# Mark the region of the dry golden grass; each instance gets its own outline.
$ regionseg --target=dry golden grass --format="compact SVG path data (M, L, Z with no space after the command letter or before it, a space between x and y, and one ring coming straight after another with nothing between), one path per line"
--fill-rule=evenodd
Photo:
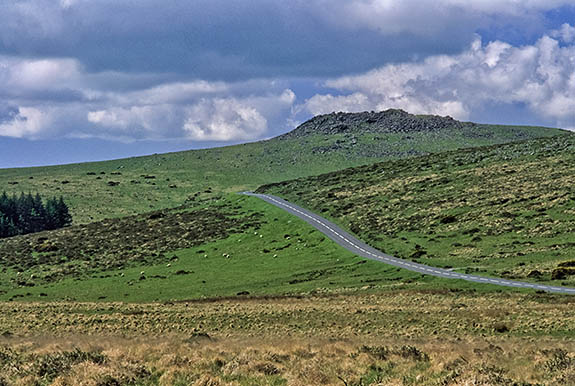
M515 338L475 338L458 340L422 339L414 341L395 339L369 339L363 336L357 339L327 340L316 338L300 338L268 339L252 338L193 341L176 338L141 338L133 339L97 337L86 338L68 337L51 339L19 338L2 344L3 353L9 348L21 358L9 368L4 367L1 377L3 384L25 385L40 384L64 386L71 385L92 386L134 384L175 385L328 385L364 385L373 384L396 385L484 385L507 384L549 384L562 385L575 383L575 343L543 339L537 343ZM45 359L69 352L91 353L105 359L100 362L89 359L72 361L64 365ZM50 363L55 369L42 367L38 363Z
M356 293L333 295L296 297L236 298L163 304L154 303L140 304L108 303L0 303L0 332L20 336L108 335L124 337L182 335L202 332L216 338L261 337L319 337L329 339L354 338L358 336L368 336L411 339L432 336L441 338L498 335L493 326L502 324L507 327L509 335L534 339L542 335L568 338L575 329L575 297L545 294L453 292L430 291L424 292L390 291L378 293Z
M304 297L228 299L171 304L49 303L0 303L0 316L0 385L278 385L424 385L575 384L575 310L572 297L537 294L501 294L396 292L391 293Z

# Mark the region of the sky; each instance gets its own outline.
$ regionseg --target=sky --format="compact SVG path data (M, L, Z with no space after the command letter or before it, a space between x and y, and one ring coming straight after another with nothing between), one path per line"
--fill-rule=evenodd
M539 125L575 129L575 0L289 0L2 0L0 7L0 168L80 162L226 145L269 138L288 131L314 115L336 111L355 112L400 108L412 113L448 115L460 120L490 123Z

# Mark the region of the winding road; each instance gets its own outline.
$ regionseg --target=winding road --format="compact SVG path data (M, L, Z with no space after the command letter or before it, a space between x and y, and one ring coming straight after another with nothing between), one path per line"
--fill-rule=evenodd
M260 194L249 192L241 192L245 195L257 197L290 213L302 219L344 248L359 256L416 272L443 278L464 280L474 282L508 287L525 288L549 292L568 294L575 294L575 288L553 286L495 278L458 273L445 269L433 267L405 260L388 255L370 246L359 240L333 223L318 215L294 204L272 195Z

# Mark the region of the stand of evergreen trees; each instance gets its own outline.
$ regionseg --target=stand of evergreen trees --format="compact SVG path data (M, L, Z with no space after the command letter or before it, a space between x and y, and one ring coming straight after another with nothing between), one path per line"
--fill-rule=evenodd
M49 198L44 202L41 196L37 193L34 197L31 193L9 196L4 192L0 197L0 238L60 228L71 224L72 220L68 207L61 196L58 200L57 197Z

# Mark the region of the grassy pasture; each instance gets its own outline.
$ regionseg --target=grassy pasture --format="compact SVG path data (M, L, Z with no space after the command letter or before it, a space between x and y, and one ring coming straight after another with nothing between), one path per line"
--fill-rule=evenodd
M16 237L5 241L0 247L3 257L4 267L0 273L0 300L23 301L52 301L56 300L141 302L178 300L245 295L250 296L368 291L386 291L400 289L464 289L482 291L502 290L497 287L430 277L357 257L328 239L305 222L256 198L236 194L205 195L188 206L129 218L110 220L54 231Z

